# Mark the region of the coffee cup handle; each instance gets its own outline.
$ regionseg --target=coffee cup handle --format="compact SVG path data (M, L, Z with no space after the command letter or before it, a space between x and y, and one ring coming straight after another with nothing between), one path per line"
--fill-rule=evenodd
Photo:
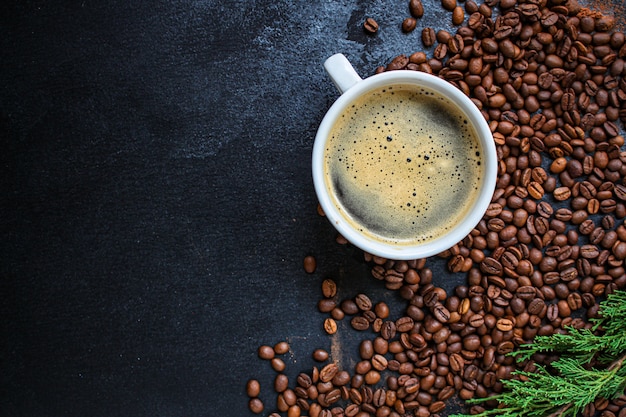
M348 60L343 54L339 53L328 58L324 63L324 68L339 91L342 94L356 84L362 80Z

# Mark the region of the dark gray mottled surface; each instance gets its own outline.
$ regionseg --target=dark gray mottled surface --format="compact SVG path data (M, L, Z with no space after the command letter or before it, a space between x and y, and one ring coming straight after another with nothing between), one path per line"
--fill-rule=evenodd
M440 6L431 7L415 32L405 36L398 26L408 14L406 2L374 1L93 1L54 2L44 0L3 2L0 8L0 120L1 150L0 282L0 416L248 416L245 381L252 376L261 379L268 412L273 410L270 366L256 358L257 345L288 339L293 348L286 358L290 377L313 366L310 354L314 347L331 348L331 338L323 334L316 306L321 279L330 275L339 282L343 298L367 290L375 300L388 299L396 316L404 304L370 278L358 252L334 244L335 231L316 212L316 201L310 176L310 154L317 125L337 94L322 69L322 60L336 52L344 52L364 77L396 55L420 50L419 31L425 24L444 28ZM343 324L335 343L335 359L350 367L358 337ZM382 28L376 37L365 36L360 26L366 16L375 16ZM319 269L312 277L302 272L301 259L310 252L318 258ZM450 287L455 280L440 273L438 284Z

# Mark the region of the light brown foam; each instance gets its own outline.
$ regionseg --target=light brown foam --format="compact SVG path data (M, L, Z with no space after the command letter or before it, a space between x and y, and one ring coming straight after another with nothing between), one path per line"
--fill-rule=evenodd
M427 89L406 85L397 85L368 92L346 109L332 128L325 154L326 184L339 209L358 229L381 241L410 244L432 240L461 221L473 201L477 198L479 186L484 170L480 163L481 148L475 131L464 115L445 98Z

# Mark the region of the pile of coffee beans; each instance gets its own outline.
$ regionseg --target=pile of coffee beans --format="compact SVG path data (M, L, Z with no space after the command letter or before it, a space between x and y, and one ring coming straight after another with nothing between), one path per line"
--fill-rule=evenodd
M327 352L318 348L313 355L320 364L291 382L284 376L275 378L276 410L291 417L370 416L383 417L442 415L449 399L485 398L502 390L502 381L513 377L515 369L530 371L555 359L546 353L518 364L510 354L521 344L532 342L535 336L567 332L567 327L590 328L589 319L597 316L600 302L607 294L626 287L626 225L626 155L622 133L626 115L626 35L615 29L615 18L584 8L575 0L485 0L482 4L466 0L460 5L454 0L441 0L457 27L455 33L425 27L420 34L424 47L433 49L431 56L423 51L398 56L375 71L414 70L434 74L452 83L472 99L487 120L496 143L499 160L497 187L485 216L467 237L440 255L450 272L466 274L468 280L450 293L437 286L428 260L396 261L365 254L372 276L407 302L402 315L391 318L388 304L371 300L365 293L339 300L336 283L327 277L322 284L318 310L325 315L322 328L331 335L337 331L337 321L346 319L361 338L355 369L340 369ZM626 417L626 395L613 400L600 398L585 409L584 416ZM419 0L409 2L411 17L402 30L411 31L425 11ZM256 381L248 382L251 411L263 412ZM258 356L274 362L281 349L264 347ZM473 414L498 404L490 401L469 408ZM271 364L282 376L283 361ZM373 18L368 27L379 30Z

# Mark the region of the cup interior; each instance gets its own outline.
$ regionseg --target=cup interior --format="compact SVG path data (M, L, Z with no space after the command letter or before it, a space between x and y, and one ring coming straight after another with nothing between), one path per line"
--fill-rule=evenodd
M341 95L327 112L318 129L313 147L312 172L316 193L321 206L327 218L344 238L356 246L369 253L390 259L400 260L417 259L438 254L451 247L465 237L479 222L490 204L495 186L497 173L497 156L492 134L482 114L470 99L454 86L446 81L429 74L415 71L401 70L374 75L357 83ZM481 162L484 168L484 174L476 197L462 219L452 228L431 240L425 242L412 244L396 244L375 239L359 231L344 216L337 207L328 190L324 165L325 149L332 129L344 110L364 94L380 88L397 84L410 85L433 90L453 103L474 128L481 147Z

